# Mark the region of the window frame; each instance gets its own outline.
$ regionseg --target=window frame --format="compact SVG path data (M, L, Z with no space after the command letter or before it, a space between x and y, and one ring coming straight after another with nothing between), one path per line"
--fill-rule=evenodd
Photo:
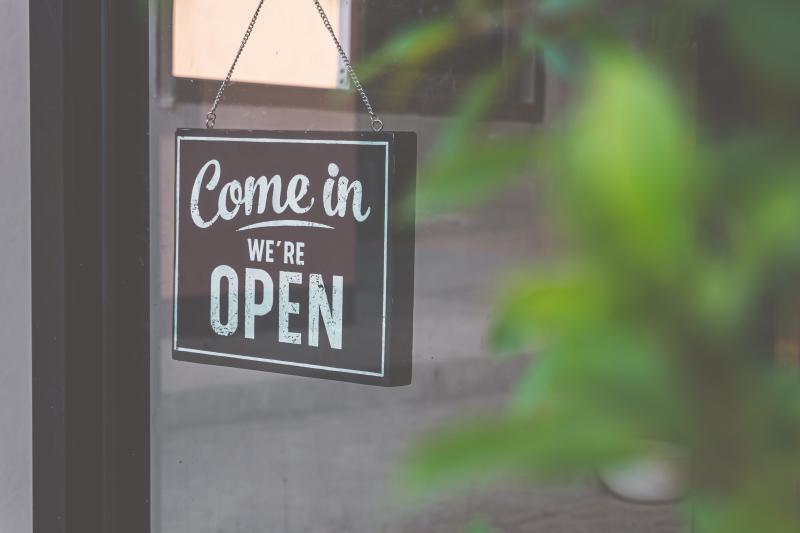
M32 302L33 533L148 533L150 529L149 285L148 28L147 3L124 0L42 0L29 3L32 220L31 224Z

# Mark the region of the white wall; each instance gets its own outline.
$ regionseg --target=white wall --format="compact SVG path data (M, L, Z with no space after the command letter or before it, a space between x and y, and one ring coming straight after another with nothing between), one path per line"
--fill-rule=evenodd
M31 343L30 270L30 181L28 0L0 0L0 129L0 532L26 533L31 531L32 514L31 506Z

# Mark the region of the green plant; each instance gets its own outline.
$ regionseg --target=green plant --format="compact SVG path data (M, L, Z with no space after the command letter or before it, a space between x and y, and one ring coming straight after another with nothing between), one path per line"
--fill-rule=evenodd
M407 482L418 489L475 477L513 475L536 479L563 478L594 471L599 466L619 464L650 452L654 442L669 442L686 449L691 463L688 504L698 533L800 532L800 378L796 370L776 367L765 323L790 312L797 303L796 280L800 278L800 156L797 152L800 6L796 1L646 2L541 0L513 2L520 39L519 59L541 50L553 71L570 78L579 90L573 113L542 131L486 141L479 122L493 104L503 71L489 71L474 81L421 181L420 208L458 208L525 176L548 176L554 220L568 246L549 267L509 276L507 296L499 304L492 336L499 354L537 353L514 391L508 412L444 429L416 448L402 472ZM714 16L722 42L739 66L752 107L746 122L727 124L721 135L696 112L694 36L698 20ZM494 3L466 2L458 14L412 31L388 46L371 67L404 58L421 63L442 50L458 44L499 15ZM645 31L645 44L631 45L630 33Z

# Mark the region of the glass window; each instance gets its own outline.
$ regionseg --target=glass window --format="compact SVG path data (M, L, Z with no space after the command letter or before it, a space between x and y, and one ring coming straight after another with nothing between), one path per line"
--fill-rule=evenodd
M517 380L522 363L490 357L485 340L501 275L519 266L549 258L553 247L535 192L527 188L512 189L477 208L419 218L416 228L413 382L407 387L385 388L181 362L171 359L173 277L175 129L202 126L218 85L228 69L257 1L178 0L160 6L151 29L153 93L151 112L152 220L152 464L154 533L353 532L357 533L459 531L477 518L489 515L502 531L678 531L671 508L631 508L604 495L593 481L549 489L526 489L509 485L464 491L437 502L397 496L393 481L398 463L413 443L446 422L477 413L491 413L506 403L511 384ZM268 0L234 76L234 83L218 111L217 127L271 130L362 130L369 124L353 92L331 90L344 86L339 58L310 0ZM419 162L429 161L438 133L449 124L449 111L464 94L474 51L462 50L440 65L427 65L422 82L409 99L398 103L390 85L366 84L388 129L417 132ZM327 0L323 3L345 46L361 57L384 42L386 36L452 8L452 2L381 0ZM544 110L544 80L533 57L505 95L505 101L485 127L489 136L532 127ZM516 37L500 24L482 60L503 62L504 40ZM562 93L548 94L548 105L558 107Z

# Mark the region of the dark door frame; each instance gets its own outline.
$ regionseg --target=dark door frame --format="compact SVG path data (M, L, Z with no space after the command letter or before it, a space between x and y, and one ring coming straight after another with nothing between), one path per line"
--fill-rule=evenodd
M35 533L147 533L150 529L149 393L148 82L148 17L146 0L38 0L30 1L31 190L32 204L33 512Z

